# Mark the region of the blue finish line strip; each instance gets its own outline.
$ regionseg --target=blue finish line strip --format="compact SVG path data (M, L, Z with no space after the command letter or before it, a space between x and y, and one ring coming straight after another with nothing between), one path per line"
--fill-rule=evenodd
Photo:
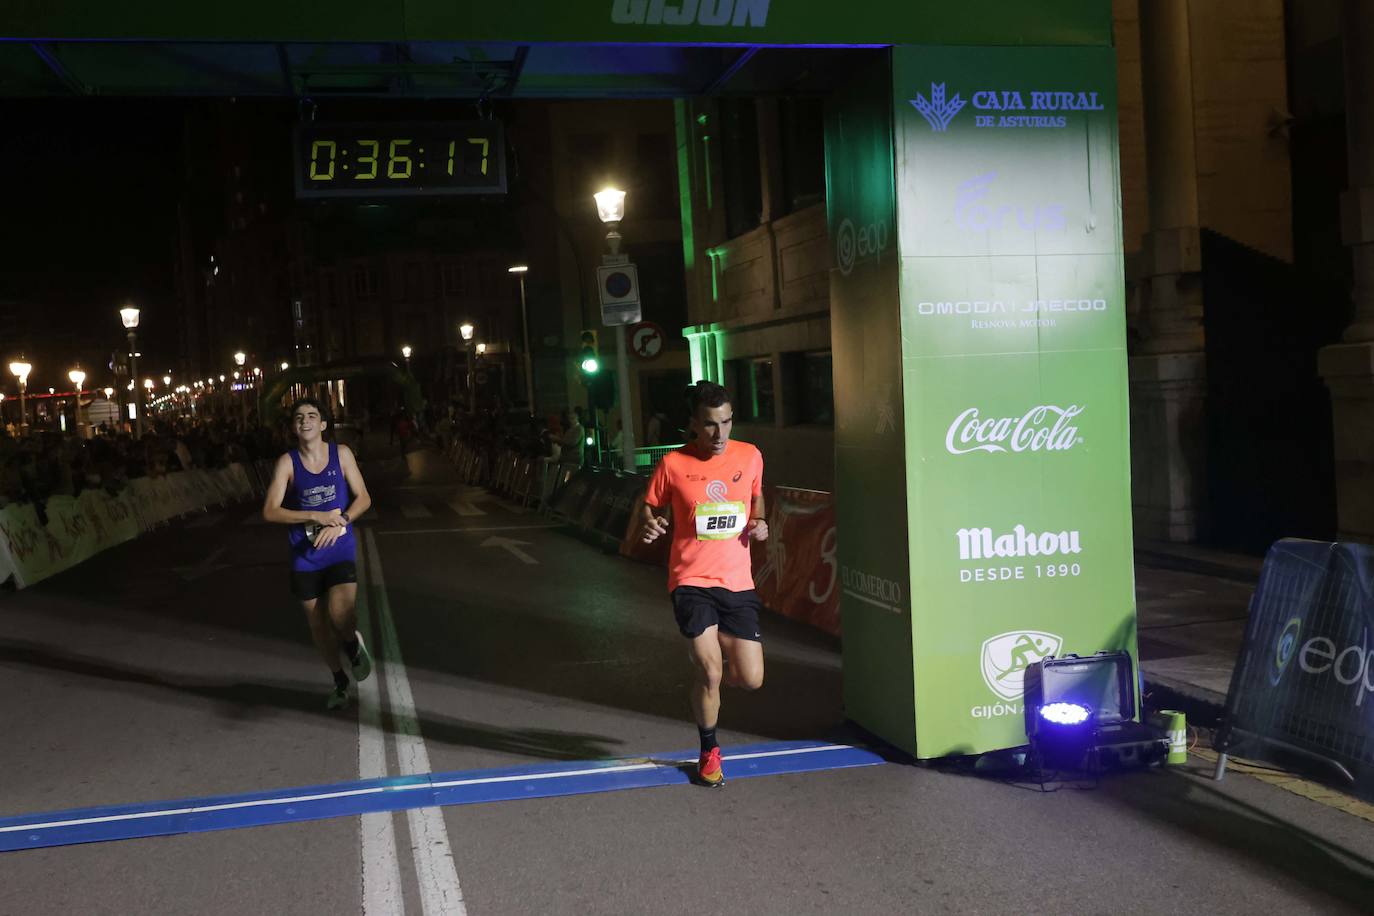
M247 794L64 811L0 818L0 852L241 828L379 812L581 794L690 783L697 755L678 753L659 756L552 764L392 778ZM862 748L813 742L791 742L739 748L723 756L728 779L872 766L886 762L881 756Z

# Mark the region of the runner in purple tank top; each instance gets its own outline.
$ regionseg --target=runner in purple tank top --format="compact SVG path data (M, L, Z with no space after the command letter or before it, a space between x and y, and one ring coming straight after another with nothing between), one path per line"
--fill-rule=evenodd
M291 591L303 604L314 642L335 680L326 706L334 710L347 704L349 680L340 663L342 650L357 681L365 680L372 671L372 661L356 623L356 546L352 521L368 509L372 503L354 456L349 448L322 439L328 423L318 402L307 397L292 404L291 420L299 446L278 458L261 513L265 521L287 525L291 557Z

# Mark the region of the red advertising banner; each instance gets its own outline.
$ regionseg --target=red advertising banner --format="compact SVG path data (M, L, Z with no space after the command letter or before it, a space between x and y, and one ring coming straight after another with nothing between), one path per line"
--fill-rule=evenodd
M836 551L836 525L833 497L830 493L781 487L767 487L765 491L769 530L768 541L752 543L753 570L756 587L763 605L774 611L803 622L836 636L840 635L839 604L839 568Z

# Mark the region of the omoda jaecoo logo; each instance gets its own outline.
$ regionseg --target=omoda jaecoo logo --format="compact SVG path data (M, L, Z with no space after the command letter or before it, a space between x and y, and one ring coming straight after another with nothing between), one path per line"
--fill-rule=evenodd
M1060 652L1064 641L1060 636L1042 631L1016 630L992 636L982 643L980 668L986 687L1004 701L1020 701L1023 695L1025 671L1034 663ZM994 716L996 707L975 707L974 716L978 718ZM1015 714L1021 712L1017 708L1000 714Z

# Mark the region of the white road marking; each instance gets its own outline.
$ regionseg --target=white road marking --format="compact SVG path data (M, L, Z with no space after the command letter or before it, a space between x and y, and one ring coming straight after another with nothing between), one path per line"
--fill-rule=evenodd
M409 500L400 502L399 507L404 518L409 519L415 519L428 518L432 517L432 513L421 503Z
M380 627L388 704L393 720L399 767L403 776L422 775L430 772L430 762L420 729L413 698L386 592L384 575L375 538L370 530L364 533L366 555L378 599L375 611ZM407 810L407 815L423 912L428 916L465 916L466 910L441 808L432 806Z
M222 546L201 562L193 566L181 566L172 568L184 582L189 582L206 576L220 570L231 568L232 564L215 562L228 550Z
M459 515L466 517L487 515L485 511L477 507L471 501L460 499L456 499L450 503L451 508Z
M521 549L521 546L531 546L530 542L526 542L497 536L486 538L480 546L484 547L499 547L506 550L527 565L537 565L539 561Z
M360 815L360 837L363 916L403 916L404 903L395 833L393 812L373 812ZM374 660L374 675L358 685L359 721L358 755L360 780L387 777L385 734L382 729L380 684L383 661L379 654ZM367 563L362 563L358 571L359 581L357 606L358 626L365 642L371 639Z

